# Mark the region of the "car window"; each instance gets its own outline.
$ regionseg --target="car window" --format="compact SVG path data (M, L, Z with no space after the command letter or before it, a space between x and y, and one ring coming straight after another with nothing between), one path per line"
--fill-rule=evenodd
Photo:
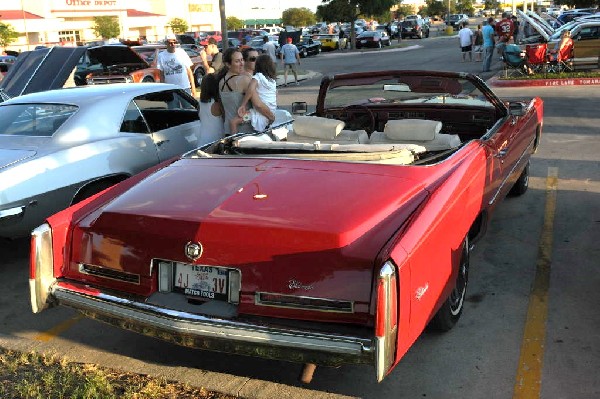
M149 131L146 123L139 109L134 100L132 100L129 104L126 111L121 125L120 132L129 133L148 133Z
M165 90L159 92L149 93L138 97L133 101L137 107L141 112L145 121L152 132L154 132L187 123L199 120L198 110L193 100L187 97L180 90Z
M15 104L0 106L0 120L3 122L0 125L0 135L29 136L38 136L51 137L69 117L77 111L78 107L73 105L55 104Z

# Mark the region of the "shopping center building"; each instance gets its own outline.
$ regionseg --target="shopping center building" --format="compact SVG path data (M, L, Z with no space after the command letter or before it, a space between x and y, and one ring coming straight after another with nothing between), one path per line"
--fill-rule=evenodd
M0 22L10 25L20 36L6 48L18 51L33 49L37 46L72 45L101 40L93 30L95 16L113 16L118 18L121 33L119 39L134 40L144 38L148 41L160 40L171 31L168 23L174 18L180 18L186 21L190 31L201 31L220 30L219 0L13 0L1 0L0 5Z

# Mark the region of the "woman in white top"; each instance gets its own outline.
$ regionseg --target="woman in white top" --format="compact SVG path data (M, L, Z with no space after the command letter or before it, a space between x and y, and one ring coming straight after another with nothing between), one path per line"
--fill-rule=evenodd
M224 138L224 133L223 114L221 104L219 100L218 81L215 75L211 73L206 75L201 82L199 109L199 115L201 123L201 127L199 145L203 145Z
M239 49L232 48L228 48L223 55L224 67L224 75L219 81L219 93L224 115L224 121L225 135L230 135L230 121L237 116L238 109L242 103L245 94L252 80L250 76L243 74L244 68L244 63L242 55ZM270 120L275 120L274 113L263 103L259 100L252 103L255 109ZM239 126L238 132L250 132L254 131L249 123L244 123Z

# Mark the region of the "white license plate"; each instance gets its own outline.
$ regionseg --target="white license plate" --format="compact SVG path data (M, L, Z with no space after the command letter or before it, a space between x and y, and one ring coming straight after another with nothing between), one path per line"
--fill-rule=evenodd
M194 265L179 263L175 263L174 290L180 292L187 296L198 298L222 300L227 302L228 298L228 282L229 271L224 268L210 266Z
M361 40L361 43L364 44L368 41L365 40Z

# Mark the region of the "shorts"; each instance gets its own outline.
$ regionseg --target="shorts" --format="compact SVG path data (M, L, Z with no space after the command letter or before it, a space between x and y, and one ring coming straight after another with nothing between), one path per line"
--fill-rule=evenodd
M473 51L477 53L481 53L483 50L482 46L480 45L475 45L473 49Z
M288 69L288 67L291 71L296 72L296 63L285 63L284 65L284 69Z
M472 45L467 45L469 46L465 46L461 47L463 53L464 52L471 52L472 50Z

